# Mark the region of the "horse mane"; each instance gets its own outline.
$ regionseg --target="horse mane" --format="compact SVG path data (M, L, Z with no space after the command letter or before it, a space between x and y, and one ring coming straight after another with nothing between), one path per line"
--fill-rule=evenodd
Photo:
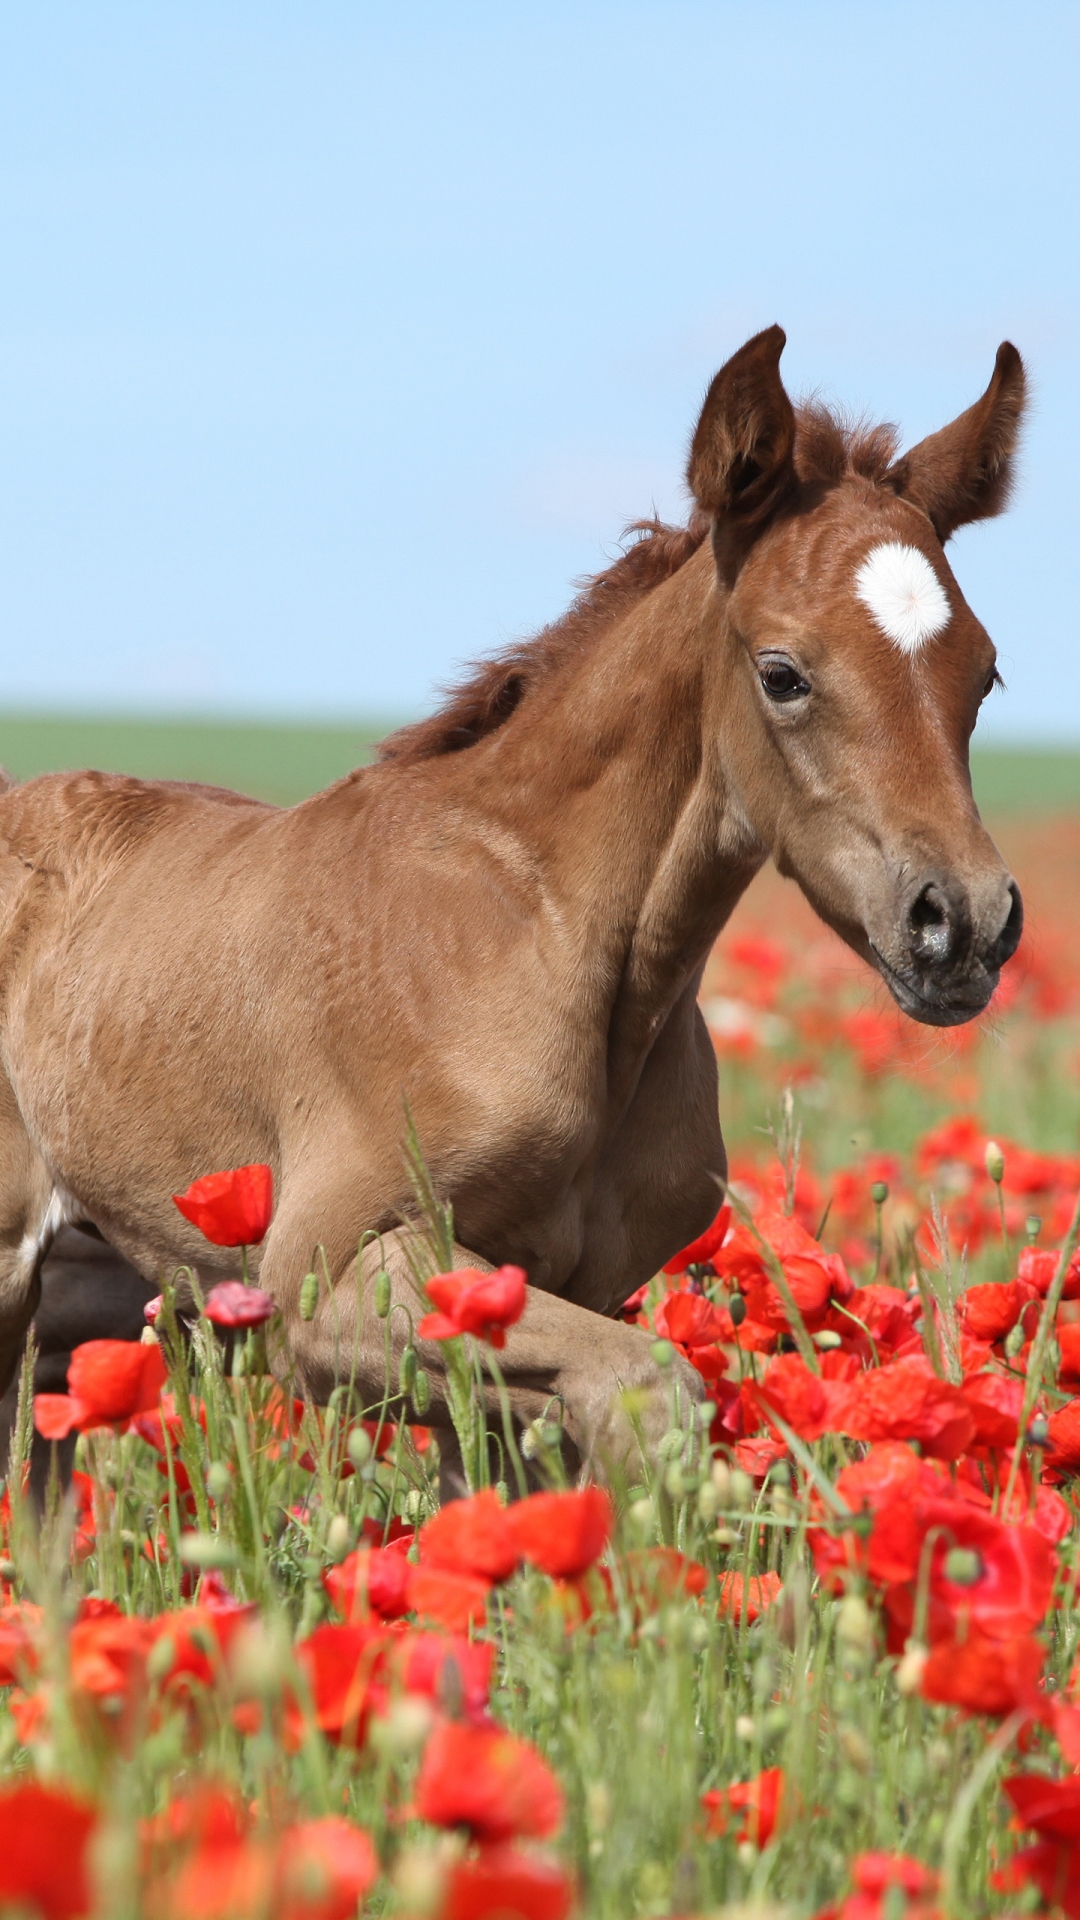
M468 679L448 690L446 702L434 715L391 733L377 748L380 763L413 763L464 750L501 728L533 688L546 681L653 590L676 573L698 551L710 530L709 518L695 509L685 527L672 527L654 517L633 522L624 530L620 556L604 570L575 583L579 592L564 615L532 637L514 643L476 664ZM850 474L880 483L895 457L898 439L896 428L850 421L815 398L796 408L795 466L803 484L834 485Z

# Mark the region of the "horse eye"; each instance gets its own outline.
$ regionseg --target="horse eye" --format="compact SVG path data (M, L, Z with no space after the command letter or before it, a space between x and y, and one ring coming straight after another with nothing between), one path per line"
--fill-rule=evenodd
M761 669L759 675L763 689L770 698L779 702L787 701L806 695L810 690L809 685L789 661L774 660L766 663Z
M991 672L987 679L982 692L982 698L984 699L992 692L995 687L1005 685L996 667Z

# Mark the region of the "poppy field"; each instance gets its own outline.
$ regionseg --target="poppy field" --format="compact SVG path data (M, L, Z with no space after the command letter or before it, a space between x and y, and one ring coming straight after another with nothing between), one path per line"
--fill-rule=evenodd
M446 1215L431 1199L410 1335L377 1403L362 1405L346 1379L323 1409L298 1392L275 1303L248 1282L246 1251L265 1233L274 1200L267 1168L211 1170L176 1202L208 1239L237 1248L236 1277L206 1295L166 1274L142 1343L91 1342L74 1353L65 1393L33 1395L28 1358L0 1520L0 1912L107 1920L516 1920L628 1920L629 1915L790 1914L793 1920L885 1920L1080 1912L1080 906L1080 818L1020 823L999 836L1026 895L1029 931L983 1022L946 1033L916 1026L776 877L757 882L711 960L700 1000L717 1052L730 1169L712 1227L625 1305L647 1331L669 1405L652 1441L632 1396L623 1413L644 1439L600 1484L566 1482L556 1415L478 1445L477 1397L527 1299L522 1273L449 1274ZM471 1493L439 1505L439 1435L426 1424L434 1345L443 1352ZM79 1436L71 1491L52 1481L42 1514L29 1496L27 1464L38 1442ZM317 1258L300 1298L310 1318L325 1286ZM678 1355L701 1377L699 1400L680 1391Z

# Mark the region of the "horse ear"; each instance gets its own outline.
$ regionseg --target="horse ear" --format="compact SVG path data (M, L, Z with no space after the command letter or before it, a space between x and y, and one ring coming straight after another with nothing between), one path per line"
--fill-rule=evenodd
M779 360L786 342L784 331L777 324L751 338L719 371L710 385L692 441L687 472L688 485L699 507L715 521L714 541L723 570L732 576L750 544L796 484L793 454L795 435L794 411L779 374Z
M1025 401L1026 377L1019 350L1006 340L998 349L993 375L983 396L949 425L924 439L896 462L885 477L886 484L926 513L943 544L960 525L998 514L1007 503L1012 480L1012 461Z

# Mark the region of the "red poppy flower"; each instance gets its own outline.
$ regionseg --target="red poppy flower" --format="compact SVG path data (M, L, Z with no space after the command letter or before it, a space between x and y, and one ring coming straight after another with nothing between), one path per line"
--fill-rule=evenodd
M774 1572L745 1576L740 1572L728 1572L720 1576L718 1612L741 1623L751 1623L760 1617L777 1598L781 1590L780 1576Z
M1071 1920L1080 1920L1080 1848L1052 1841L1044 1841L1015 1853L1005 1866L990 1875L990 1885L999 1891L1015 1892L1029 1885L1037 1888L1046 1907L1063 1913Z
M209 1604L205 1601L158 1615L150 1623L154 1645L167 1640L172 1650L172 1658L163 1682L167 1687L192 1680L207 1688L221 1680L234 1640L248 1629L257 1615L256 1605L236 1603L230 1595L226 1603Z
M415 1803L418 1816L442 1827L466 1827L475 1839L497 1842L517 1837L547 1838L556 1832L563 1818L563 1795L553 1772L531 1744L494 1726L472 1726L457 1722L446 1722L436 1727L426 1746L416 1783Z
M353 1920L358 1908L379 1876L379 1861L372 1841L365 1831L336 1816L297 1823L284 1831L278 1844L274 1876L275 1885L274 1920Z
M868 1539L865 1526L836 1533L822 1527L811 1530L809 1538L818 1576L830 1590L842 1589L849 1574L859 1572L881 1587L916 1578L922 1549L923 1530L918 1517L918 1501L948 1496L949 1486L938 1467L921 1459L906 1442L886 1441L873 1446L863 1460L841 1470L835 1488L854 1515L874 1516Z
M1004 1780L1002 1786L1016 1810L1021 1825L1037 1832L1045 1838L1080 1846L1080 1775L1054 1781L1041 1774L1020 1774Z
M1044 1619L1052 1595L1056 1566L1052 1545L1038 1529L1028 1524L1007 1524L959 1499L926 1500L918 1504L917 1520L923 1536L934 1535L930 1553L928 1630L931 1643L954 1639L963 1631L977 1631L990 1638L1008 1641L1033 1631ZM899 1630L910 1629L914 1613L914 1573L908 1584L887 1589L885 1606ZM957 1548L964 1557L963 1572L957 1565Z
M744 1382L743 1395L769 1420L770 1413L776 1413L802 1440L813 1441L827 1432L844 1431L852 1384L845 1380L828 1380L812 1372L798 1355L783 1355L771 1360L760 1383Z
M1029 1282L1014 1280L1009 1282L990 1282L969 1287L961 1296L958 1306L958 1315L962 1329L973 1337L993 1344L1004 1339L1016 1324L1027 1305L1037 1297L1036 1288Z
M248 1810L232 1793L211 1787L173 1803L164 1816L144 1826L151 1865L147 1909L163 1920L186 1920L193 1913L205 1920L232 1920L236 1914L261 1914L269 1920L353 1920L359 1906L379 1875L378 1857L367 1833L336 1816L297 1823L275 1832L253 1833Z
M566 1920L574 1904L575 1892L573 1878L554 1860L507 1845L492 1845L450 1865L434 1920L495 1920L495 1916L512 1916L514 1920Z
M41 1608L29 1602L7 1604L0 1609L0 1686L27 1684L37 1667L39 1655L39 1628L43 1617Z
M521 1318L527 1303L527 1277L523 1269L510 1265L489 1273L468 1269L434 1276L427 1283L427 1292L436 1310L420 1320L417 1332L422 1339L441 1340L471 1334L498 1349L505 1347L505 1329Z
M958 1458L974 1440L975 1418L961 1390L936 1376L927 1359L913 1355L865 1372L853 1387L847 1410L845 1431L853 1438L876 1442L893 1439L916 1440L931 1457L947 1460Z
M404 1552L399 1547L375 1548L364 1546L353 1551L337 1566L326 1569L323 1574L323 1584L336 1610L349 1622L363 1621L371 1611L384 1620L395 1620L409 1612L408 1582L412 1568ZM403 1544L407 1548L411 1537L407 1535Z
M509 1510L502 1505L493 1490L485 1489L471 1497L449 1502L424 1525L419 1536L420 1564L467 1574L491 1584L506 1580L516 1567L519 1555L514 1526Z
M1049 1447L1046 1457L1046 1467L1052 1480L1080 1473L1080 1399L1074 1399L1050 1416L1048 1423Z
M539 1493L518 1502L509 1512L517 1553L523 1558L554 1578L574 1579L584 1574L602 1555L612 1534L613 1514L609 1496L602 1488L591 1486L578 1491Z
M737 1282L746 1296L748 1320L782 1331L788 1328L787 1311L781 1294L771 1277L759 1242L763 1239L780 1262L792 1296L807 1327L814 1332L824 1325L833 1298L845 1304L853 1293L853 1284L839 1255L827 1253L795 1218L765 1210L755 1220L755 1231L739 1223L732 1230L723 1247L713 1258L714 1268Z
M904 1897L897 1902L902 1920L939 1920L937 1909L929 1904L929 1897L937 1888L938 1876L921 1862L909 1856L868 1851L852 1860L850 1870L856 1891L832 1910L839 1920L883 1920L886 1913L891 1914L893 1903L887 1899L891 1891Z
M671 1291L661 1301L653 1314L656 1333L687 1349L703 1347L730 1338L731 1327L730 1314L722 1314L703 1296L684 1291Z
M193 1182L183 1195L174 1195L173 1199L180 1212L213 1244L226 1247L257 1245L263 1240L270 1224L273 1200L272 1173L268 1165L257 1163L239 1168L210 1174Z
M993 1640L973 1630L961 1642L944 1641L931 1650L922 1673L920 1688L924 1698L937 1703L957 1706L967 1713L1004 1717L1021 1708L1035 1716L1044 1705L1038 1689L1046 1651L1039 1641L1025 1634L1006 1640Z
M1021 1282L1026 1282L1041 1296L1045 1297L1056 1275L1059 1262L1058 1250L1027 1247L1021 1252L1018 1264L1018 1277ZM1080 1299L1080 1252L1073 1255L1068 1268L1062 1295L1063 1300Z
M410 1608L422 1618L444 1628L450 1633L463 1634L484 1623L487 1613L487 1600L491 1583L474 1575L438 1567L409 1565L406 1591Z
M661 1545L631 1550L622 1556L620 1566L630 1596L636 1602L638 1611L656 1611L664 1601L682 1597L696 1597L703 1593L708 1583L707 1568L674 1548Z
M760 1850L767 1846L778 1826L785 1796L785 1776L782 1768L774 1767L762 1771L750 1781L733 1784L726 1789L712 1790L702 1795L702 1804L707 1814L707 1831L710 1837L722 1836L732 1831L732 1815L742 1816L735 1835L741 1841L748 1841Z
M306 1678L316 1723L329 1740L352 1748L362 1743L372 1706L372 1685L380 1672L387 1641L385 1629L361 1625L324 1624L296 1647L296 1658ZM303 1733L303 1720L294 1709L289 1728L297 1745Z
M1014 1447L1017 1438L1024 1394L1023 1382L1000 1374L980 1373L965 1379L961 1389L974 1418L975 1428L972 1444L997 1449Z
M784 1441L771 1433L739 1440L734 1448L735 1464L752 1478L755 1484L759 1486L763 1483L770 1469L777 1461L786 1457L787 1447Z
M393 1686L404 1692L421 1696L442 1707L451 1696L464 1719L489 1724L487 1711L496 1649L490 1641L479 1641L442 1633L413 1630L392 1638L387 1651L387 1673Z
M0 1792L0 1906L38 1911L44 1920L74 1920L90 1911L92 1905L86 1854L97 1816L90 1807L63 1791L28 1781Z
M710 1262L723 1243L731 1222L731 1208L725 1204L721 1207L714 1220L704 1233L673 1256L664 1266L662 1270L665 1274L678 1275L685 1273L691 1265L703 1265Z
M207 1296L205 1308L206 1318L219 1327L233 1329L255 1327L268 1321L276 1310L275 1303L269 1294L259 1288L245 1285L238 1281L227 1281L216 1284Z
M1058 1324L1056 1334L1060 1355L1058 1382L1061 1387L1074 1390L1080 1383L1080 1322Z
M94 1340L75 1348L68 1370L69 1394L37 1394L34 1403L35 1426L45 1439L62 1439L75 1430L82 1432L102 1425L126 1426L136 1415L156 1409L167 1374L161 1348L128 1341Z

